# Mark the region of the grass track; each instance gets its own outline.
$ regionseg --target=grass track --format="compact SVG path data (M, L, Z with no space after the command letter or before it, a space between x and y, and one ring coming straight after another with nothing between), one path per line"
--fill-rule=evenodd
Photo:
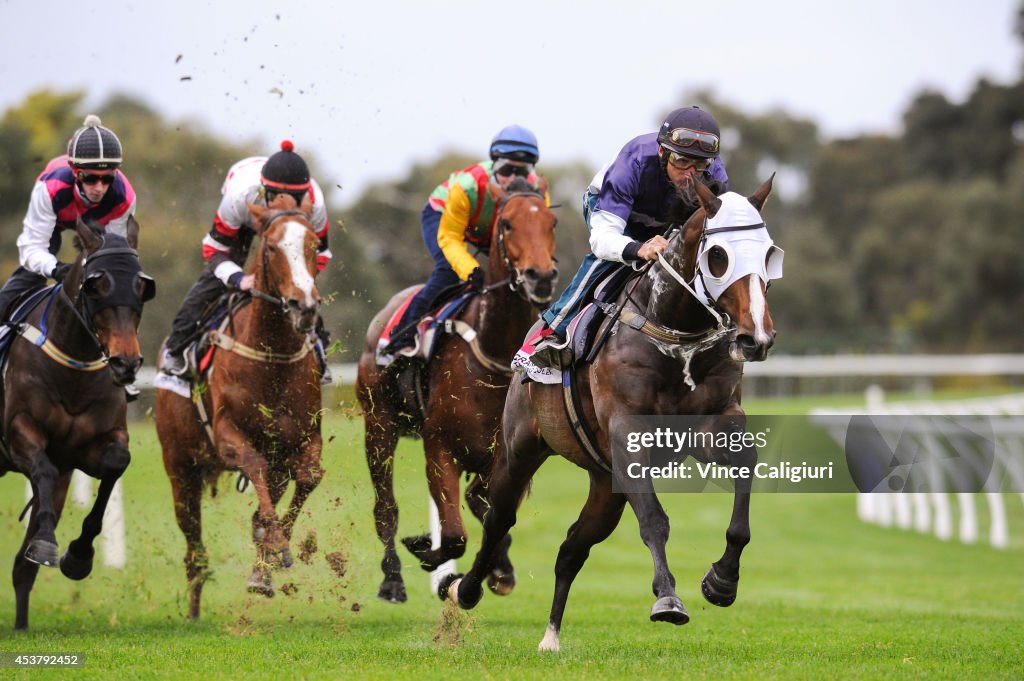
M630 511L610 539L596 547L573 588L565 618L560 655L537 654L550 603L555 554L586 495L585 475L560 459L545 463L521 512L512 553L520 581L515 594L503 599L490 594L469 614L447 610L428 592L426 576L403 554L410 601L400 607L376 601L380 554L371 521L372 492L362 455L361 424L338 416L326 423L325 478L296 529L296 540L315 532L318 550L310 560L274 577L276 585L294 584L295 592L269 600L244 593L254 553L248 539L253 496L234 493L233 480L223 479L219 497L204 504L205 537L215 575L205 588L202 621L185 621L184 542L174 523L170 495L151 422L133 427L133 463L124 477L130 565L123 572L98 565L85 582L68 581L56 570L42 569L33 593L30 632L13 633L13 593L7 572L0 586L0 652L85 652L86 667L78 670L2 670L3 678L236 678L252 675L259 679L540 678L1020 678L1024 669L1024 507L1017 496L1007 498L1013 544L1007 551L940 542L928 536L860 524L850 495L762 494L753 498L753 541L745 553L739 600L728 610L707 605L699 595L699 581L709 563L721 555L731 499L728 495L662 495L673 524L668 558L693 621L684 627L649 623L651 563ZM396 469L402 535L425 531L426 492L420 443L403 440ZM20 541L24 478L10 474L0 480L0 549L8 566ZM62 547L75 535L85 511L70 504L57 533ZM339 550L349 559L343 578L330 570L324 556ZM470 521L470 552L479 544L479 526ZM774 402L760 413L786 413L787 406Z

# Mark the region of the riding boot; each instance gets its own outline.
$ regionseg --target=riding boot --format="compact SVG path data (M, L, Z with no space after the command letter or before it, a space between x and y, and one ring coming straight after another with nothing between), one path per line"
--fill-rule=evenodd
M322 339L319 337L314 345L314 351L316 355L321 375L320 381L321 385L329 385L333 384L333 376L327 361L327 354Z

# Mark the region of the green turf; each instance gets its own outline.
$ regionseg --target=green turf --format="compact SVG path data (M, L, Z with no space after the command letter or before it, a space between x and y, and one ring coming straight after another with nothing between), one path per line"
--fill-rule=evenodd
M1013 544L1002 552L858 522L852 495L760 494L753 499L752 542L745 553L739 599L726 610L706 604L699 594L699 578L722 551L731 498L725 494L662 495L672 521L669 560L692 619L686 627L649 623L651 561L630 511L610 539L596 547L573 588L566 613L560 654L537 653L551 599L554 557L586 494L586 475L560 459L546 463L520 513L512 553L520 581L514 594L503 599L488 593L473 612L452 612L428 592L427 578L403 552L409 603L394 606L376 600L380 553L371 523L372 492L362 454L361 423L333 415L326 424L325 479L296 528L296 539L316 537L317 552L274 578L280 592L271 600L244 591L254 554L248 538L254 496L237 494L230 479L223 478L218 498L204 502L205 537L215 575L205 588L202 621L187 622L182 538L173 521L170 494L151 422L132 427L133 462L124 479L130 562L123 572L98 564L91 578L69 582L55 569L42 569L33 594L30 632L13 633L13 591L6 577L0 587L0 652L85 652L86 667L75 670L1 670L2 678L257 678L261 679L674 678L1020 678L1024 667L1024 508L1018 495L1006 495ZM427 500L420 443L403 440L396 469L402 535L425 532ZM9 565L22 536L17 517L24 503L24 478L11 473L0 480L0 545ZM62 549L76 534L84 511L71 503L57 533ZM793 413L803 407L768 402L750 407L762 413ZM340 551L348 561L343 577L331 570L324 556ZM476 551L480 526L470 520L470 551Z

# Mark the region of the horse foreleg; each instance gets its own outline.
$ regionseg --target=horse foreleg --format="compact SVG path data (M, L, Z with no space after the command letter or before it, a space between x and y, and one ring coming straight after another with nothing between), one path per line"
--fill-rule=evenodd
M514 569L509 557L508 552L511 542L510 535L493 562L492 568L486 579L488 588L494 593L502 596L510 594L514 590L516 583ZM468 506L473 514L482 524L488 507L488 503L486 497L487 489L482 476L476 475L466 488L464 496Z
M560 647L560 629L566 603L572 583L587 559L593 546L605 540L617 526L621 518L626 502L626 496L612 492L611 477L604 473L591 472L589 495L577 521L569 528L566 538L560 547L555 566L555 589L547 629L538 649L544 651L558 651Z
M38 533L38 506L33 507L23 543L15 558L12 571L12 578L16 599L15 629L20 630L27 629L30 594L37 576L40 564L26 558L25 553L32 539ZM55 521L59 518L64 506L72 472L68 472L59 478L55 487L53 498ZM37 500L31 502L35 504Z
M627 498L638 520L641 538L652 554L654 566L654 576L652 584L652 590L657 599L652 608L650 616L651 621L666 621L675 624L686 624L689 620L688 613L675 591L675 579L668 567L665 547L669 536L669 519L652 488L648 491L626 493Z
M58 563L58 547L55 532L57 513L55 506L55 490L60 474L46 454L47 438L32 420L20 414L13 419L10 430L10 452L18 470L22 471L30 480L33 492L33 516L35 531L22 550L21 555L31 562L55 568Z
M735 483L735 489L731 519L726 532L727 546L721 558L711 566L701 582L701 591L707 601L717 606L728 607L735 601L738 585L741 553L750 540L751 536L749 521L750 494L752 482L749 478L738 478ZM749 447L740 452L729 455L729 465L744 467L748 470L753 470L756 465L757 455L756 449Z
M291 466L290 475L295 481L295 489L286 514L282 520L281 525L286 538L290 541L295 523L305 502L320 483L324 475L324 471L320 464L322 443L319 433L311 436L306 447Z
M397 427L385 420L367 418L365 429L365 452L375 495L373 511L377 536L384 546L384 555L381 562L383 578L378 591L377 598L392 603L403 603L408 599L401 572L401 562L395 546L395 539L398 523L398 509L393 490L393 473L395 449L399 438Z
M109 499L115 485L129 465L131 458L127 445L120 442L112 442L105 447L98 470L100 483L94 505L84 520L80 536L71 542L60 560L60 567L63 574L70 579L79 580L83 579L91 573L94 553L93 542L102 530L102 522Z

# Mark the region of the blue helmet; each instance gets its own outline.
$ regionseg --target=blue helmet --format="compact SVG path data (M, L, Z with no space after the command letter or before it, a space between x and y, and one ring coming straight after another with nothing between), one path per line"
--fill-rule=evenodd
M504 128L496 134L491 143L489 152L491 161L503 158L534 164L539 160L539 150L536 137L530 130L518 125L511 125Z

